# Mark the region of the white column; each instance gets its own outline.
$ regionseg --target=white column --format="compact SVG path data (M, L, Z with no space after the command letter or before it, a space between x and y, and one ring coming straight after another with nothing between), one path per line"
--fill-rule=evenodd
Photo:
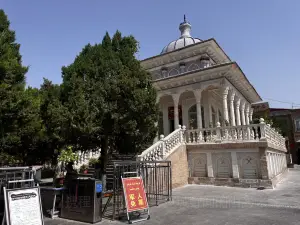
M247 103L243 100L241 103L240 111L241 119L241 123L242 125L246 125L245 116L245 103Z
M253 108L250 108L250 112L249 117L250 122L252 122L253 118Z
M228 87L224 87L222 91L222 95L223 111L223 117L224 121L228 121L229 123L228 111L227 100L228 92L229 88Z
M233 178L239 178L239 170L237 156L236 152L231 152L232 164Z
M246 125L249 125L249 119L250 105L248 104L246 104L245 111L245 121Z
M155 136L154 143L156 143L159 139L159 134L160 136L159 131L157 131L156 138ZM158 95L157 94L156 100L156 104L159 104L160 100L160 97L162 96ZM158 121L155 122L155 127L159 128L158 127ZM160 106L159 108L161 108Z
M212 156L211 152L207 152L209 153L206 153L207 157L207 165L208 177L214 177L213 166L212 160Z
M230 102L230 112L231 126L236 126L235 120L234 105L234 101L235 93L233 90L230 94L229 98Z
M179 103L180 93L175 93L177 94L173 94L172 96L174 104L174 129L176 130L178 128L179 124L178 106Z
M212 105L210 99L208 104L209 110L208 109L209 112L209 125L212 124ZM214 127L214 124L213 125Z
M194 90L194 93L196 101L197 117L197 127L198 129L202 129L203 128L202 121L201 103L202 89L198 89Z
M217 119L216 123L219 122L220 122L219 112L219 108L217 108L216 111L216 121ZM216 124L213 125L216 126Z
M181 104L182 110L182 125L188 126L187 127L189 130L189 120L188 109L189 109L187 105L183 103Z
M163 113L163 124L164 136L167 136L169 133L169 124L168 109L168 105L163 105L162 109Z
M240 112L240 101L241 101L239 97L236 102L235 107L236 121L236 125L239 126L241 125Z

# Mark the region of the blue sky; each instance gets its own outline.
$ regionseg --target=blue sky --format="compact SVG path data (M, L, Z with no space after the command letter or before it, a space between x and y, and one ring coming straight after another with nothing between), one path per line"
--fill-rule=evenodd
M61 83L61 66L71 64L75 57L87 43L99 43L107 30L111 35L118 29L125 35L133 34L140 43L139 60L159 54L163 47L171 41L179 37L178 27L185 13L192 26L192 36L204 39L215 38L232 60L237 61L250 81L264 100L268 98L286 102L292 102L300 104L300 24L300 0L250 0L246 1L236 0L194 0L185 1L169 0L151 0L146 1L136 0L119 1L83 0L50 0L46 1L36 0L0 0L0 8L4 9L11 22L11 28L16 31L17 40L21 45L21 53L23 57L23 64L31 66L27 76L27 81L30 86L39 87L45 77L56 83ZM291 107L291 104L269 101L272 107Z

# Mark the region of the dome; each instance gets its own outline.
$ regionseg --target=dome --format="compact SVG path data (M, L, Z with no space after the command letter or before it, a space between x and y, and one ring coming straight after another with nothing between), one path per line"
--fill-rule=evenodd
M202 41L201 39L197 38L193 38L191 35L191 25L188 21L187 23L186 19L184 15L184 22L180 24L179 29L181 33L181 34L180 38L176 40L169 43L168 45L164 47L161 53L162 54L169 52L191 45L195 44Z

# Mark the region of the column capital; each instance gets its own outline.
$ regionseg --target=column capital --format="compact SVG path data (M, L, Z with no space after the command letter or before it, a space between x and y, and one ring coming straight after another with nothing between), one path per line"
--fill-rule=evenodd
M181 93L174 93L170 96L172 96L174 103L174 105L178 105L179 99L181 95Z
M156 103L159 103L160 99L162 96L162 94L157 93L156 98Z
M239 108L241 103L241 99L238 97L236 101L236 108Z
M230 102L231 100L233 103L236 93L234 90L232 90L229 95Z
M254 108L250 107L250 114L253 114L253 109Z
M196 102L200 102L201 100L202 93L203 89L195 89L194 91L193 89L194 96L195 94Z
M247 103L246 102L245 109L246 113L249 113L250 111L251 105Z
M229 90L229 86L222 86L221 90L223 97L226 96L227 97Z
M245 110L246 102L246 101L242 99L241 101L240 108L241 110Z

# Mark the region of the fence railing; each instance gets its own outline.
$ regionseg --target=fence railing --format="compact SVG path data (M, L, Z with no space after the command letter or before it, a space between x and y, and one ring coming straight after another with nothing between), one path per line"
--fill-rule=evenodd
M113 219L119 218L125 215L126 211L124 210L126 209L122 185L121 176L124 177L124 173L132 172L136 172L137 176L142 176L149 206L159 205L161 203L172 200L172 186L171 161L153 161L149 162L145 161L124 161L114 163L114 168L113 189L110 195L108 193L109 198L104 205L103 216L107 218Z

